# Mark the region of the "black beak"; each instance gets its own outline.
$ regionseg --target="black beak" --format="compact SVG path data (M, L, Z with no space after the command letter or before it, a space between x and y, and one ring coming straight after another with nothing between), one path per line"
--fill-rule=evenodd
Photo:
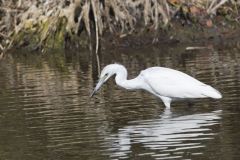
M104 78L100 79L93 91L90 95L90 97L93 97L97 91L98 91L105 81L105 79L108 77L102 77Z
M94 95L95 95L96 91L95 89L94 89L90 96L91 99Z

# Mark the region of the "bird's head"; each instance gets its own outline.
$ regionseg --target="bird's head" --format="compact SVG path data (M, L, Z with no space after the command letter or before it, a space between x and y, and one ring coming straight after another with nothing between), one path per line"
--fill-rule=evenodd
M101 72L99 79L99 80L91 95L89 96L91 97L95 94L108 79L112 76L118 72L123 68L123 66L119 64L111 64L106 66L105 66Z

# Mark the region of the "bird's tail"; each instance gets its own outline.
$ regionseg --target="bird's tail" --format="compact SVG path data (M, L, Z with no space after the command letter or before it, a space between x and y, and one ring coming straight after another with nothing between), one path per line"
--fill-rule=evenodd
M207 97L213 98L216 99L221 99L222 97L222 95L219 91L212 87L208 85L204 87L206 88L204 89L202 94L206 96Z

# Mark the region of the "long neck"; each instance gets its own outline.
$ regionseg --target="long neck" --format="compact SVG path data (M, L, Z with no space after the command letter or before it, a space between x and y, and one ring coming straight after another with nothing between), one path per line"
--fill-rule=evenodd
M120 67L117 73L116 71L116 76L115 78L116 84L126 89L139 89L140 87L140 82L138 78L137 77L133 79L129 80L127 80L127 71L125 67L121 67L121 69Z

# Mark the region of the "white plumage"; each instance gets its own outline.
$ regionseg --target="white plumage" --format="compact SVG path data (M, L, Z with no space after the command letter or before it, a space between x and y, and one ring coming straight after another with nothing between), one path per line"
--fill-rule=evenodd
M204 98L208 97L216 99L222 98L221 93L212 87L203 83L192 77L182 72L168 68L160 67L152 67L144 70L135 78L127 81L127 71L125 67L119 64L110 64L105 67L101 72L100 79L93 92L91 96L93 96L96 92L102 85L105 82L112 76L116 74L115 80L117 85L127 89L143 89L153 94L158 97L162 100L166 107L170 108L170 103L171 105L172 100L184 99L193 98Z

